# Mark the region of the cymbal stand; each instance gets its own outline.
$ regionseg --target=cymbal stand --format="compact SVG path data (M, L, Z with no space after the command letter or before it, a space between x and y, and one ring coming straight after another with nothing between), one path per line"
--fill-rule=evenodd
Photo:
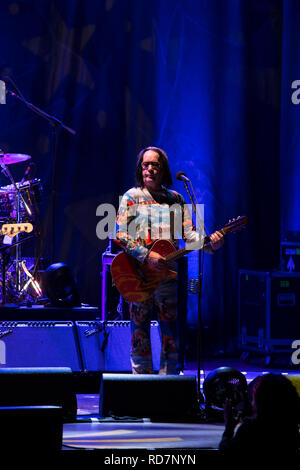
M21 222L20 221L20 201L22 201L25 209L29 217L32 217L32 213L23 196L20 191L20 190L15 181L8 167L1 159L2 155L0 155L0 165L5 176L7 176L11 182L15 190L16 195L17 211L17 223ZM20 262L21 258L21 250L19 242L19 234L15 236L17 241L16 246L16 266L17 284L16 288L18 293L20 292L21 288Z
M1 252L2 262L2 305L5 305L6 303L6 266L8 262L9 258L9 254L7 252L4 248L8 249L6 248L8 247L1 247L0 252Z
M2 305L6 305L6 263L7 265L9 259L9 255L6 251L10 248L17 247L27 241L34 238L33 236L29 236L20 241L8 246L0 246L0 254L2 258Z

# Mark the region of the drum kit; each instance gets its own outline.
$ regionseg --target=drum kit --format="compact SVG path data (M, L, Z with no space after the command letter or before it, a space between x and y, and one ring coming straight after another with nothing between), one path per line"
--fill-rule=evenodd
M40 179L33 179L25 180L29 173L30 165L27 169L23 178L20 182L15 182L10 170L10 165L28 161L31 157L25 154L8 154L0 152L0 165L2 173L9 179L10 184L0 187L0 221L2 242L0 245L0 253L2 270L2 274L0 282L0 299L2 304L9 304L35 302L42 294L39 284L35 277L38 261L34 257L30 258L24 258L21 254L22 244L32 236L23 237L23 234L33 232L35 226L39 226L38 213L38 204L41 199L42 186Z
M4 235L0 249L0 256L2 263L2 274L0 284L2 283L2 300L0 295L0 300L4 304L8 303L33 302L43 294L35 277L40 255L33 258L33 266L29 267L21 255L21 246L30 237L22 238L21 232L31 232L35 226L35 235L39 235L40 231L38 208L41 192L41 183L38 179L24 180L28 174L27 169L22 181L15 182L9 169L10 165L30 160L31 156L23 154L7 154L0 149L0 166L4 175L9 179L10 183L6 186L0 187L0 220L2 224L0 235ZM56 167L57 133L57 127L62 128L70 134L75 136L76 132L54 116L50 115L25 99L10 75L5 74L4 81L0 79L2 83L3 93L22 103L31 111L50 124L52 133L52 141L53 175L55 175ZM52 222L52 259L54 254L55 212L55 199L54 176L52 176L51 214ZM7 261L8 246L16 251L15 259L12 263L11 258ZM7 89L7 81L14 87L14 91ZM10 245L5 244L11 239Z

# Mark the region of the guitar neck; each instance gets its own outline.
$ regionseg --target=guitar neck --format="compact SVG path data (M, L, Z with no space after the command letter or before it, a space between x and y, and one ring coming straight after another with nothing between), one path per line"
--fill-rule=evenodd
M186 248L182 248L166 256L166 261L169 262L174 261L178 259L188 253L188 252L195 251L194 249L190 250L189 250Z
M183 248L178 250L166 256L166 261L169 262L174 261L180 258L185 255L194 251L198 250L198 248L191 248L185 247ZM204 238L204 243L202 249L209 245L210 243L209 237L208 236ZM225 235L226 232L223 229L219 231L224 235Z
M217 230L224 236L229 233L233 233L243 228L247 225L248 221L248 217L246 216L239 217L236 219L234 219L227 224L221 229ZM167 262L176 260L185 255L193 251L198 250L198 248L192 248L187 246L179 250L173 252L166 256L166 260ZM204 237L204 241L202 249L210 244L210 240L209 236Z

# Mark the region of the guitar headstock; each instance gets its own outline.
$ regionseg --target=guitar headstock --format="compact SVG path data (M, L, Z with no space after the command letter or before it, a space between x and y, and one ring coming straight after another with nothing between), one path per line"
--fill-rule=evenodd
M29 233L33 231L33 225L30 223L14 223L10 224L6 224L2 225L1 230L1 235L6 235L12 238L18 234L24 232L25 232Z
M248 223L248 216L239 216L236 218L231 220L223 227L222 231L224 234L237 232L238 231L246 227Z

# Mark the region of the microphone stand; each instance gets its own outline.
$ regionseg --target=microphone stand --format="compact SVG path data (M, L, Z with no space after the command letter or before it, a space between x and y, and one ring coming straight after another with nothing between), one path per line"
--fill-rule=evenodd
M198 293L198 320L197 343L197 389L198 403L204 403L204 399L200 389L201 385L201 367L202 345L202 319L201 312L202 290L202 264L203 256L202 249L198 249L198 273L199 277L197 293ZM183 180L185 187L191 201L193 212L198 222L198 226L200 227L204 224L204 220L202 222L197 210L197 203L196 198L191 181L188 180L191 186L193 193L192 195L190 191L187 182L187 180Z
M72 135L76 135L76 131L71 128L67 126L61 121L45 112L26 100L23 96L20 96L14 92L6 88L6 93L20 101L28 107L32 111L38 115L42 118L48 121L52 127L52 139L53 143L52 148L53 160L53 164L51 190L51 194L52 222L52 226L51 249L51 262L54 263L55 241L55 220L56 198L56 175L57 153L57 127L59 126L63 128ZM13 80L9 77L4 77L8 80L13 84L16 89L18 89Z

